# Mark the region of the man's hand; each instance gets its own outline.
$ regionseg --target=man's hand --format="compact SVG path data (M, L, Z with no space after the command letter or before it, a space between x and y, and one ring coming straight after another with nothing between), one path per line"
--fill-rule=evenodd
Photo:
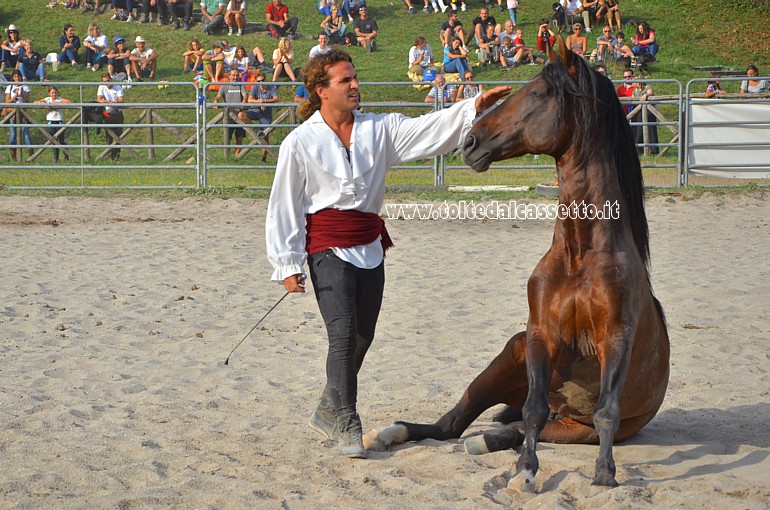
M511 90L511 86L499 86L492 89L485 91L476 98L475 102L475 106L477 114L481 114L486 110L491 107L499 100L509 94Z
M291 276L290 276L283 280L284 285L288 293L289 292L305 292L304 279L305 281L305 275L301 274L296 274Z

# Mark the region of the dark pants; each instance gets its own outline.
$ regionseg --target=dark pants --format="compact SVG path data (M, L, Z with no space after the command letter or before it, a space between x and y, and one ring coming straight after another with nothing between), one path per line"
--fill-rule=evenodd
M326 367L327 379L327 389L338 417L356 413L357 387L357 374L363 363L366 354L372 342L382 301L384 282L384 262L374 269L362 269L340 259L330 249L309 257L310 274L319 308L326 326L329 344Z
M56 139L57 139L60 145L66 145L65 137L66 131L62 131L57 137L56 133L60 130L63 123L62 121L48 121L48 123L51 127L48 128L49 134ZM58 147L53 149L54 161L57 164L59 160L59 151ZM65 159L69 159L65 152Z
M292 17L288 19L288 24L286 24L282 27L278 25L274 24L267 24L267 28L272 35L277 38L296 35L297 26L299 21L297 17Z

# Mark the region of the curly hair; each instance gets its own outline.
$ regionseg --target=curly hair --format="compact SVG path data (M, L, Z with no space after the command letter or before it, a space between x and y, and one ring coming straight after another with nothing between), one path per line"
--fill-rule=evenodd
M306 63L301 72L309 98L300 103L297 112L300 117L303 121L308 119L311 115L321 108L321 101L316 91L317 86L329 86L328 68L340 62L348 62L352 64L352 57L346 52L338 49L334 49L328 53L322 55L318 55L312 58Z

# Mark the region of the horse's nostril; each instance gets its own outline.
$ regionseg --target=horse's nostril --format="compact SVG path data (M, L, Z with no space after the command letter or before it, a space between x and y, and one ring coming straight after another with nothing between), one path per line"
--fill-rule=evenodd
M475 137L471 134L469 134L466 138L463 144L463 151L466 152L472 151L475 147L476 143L476 141Z

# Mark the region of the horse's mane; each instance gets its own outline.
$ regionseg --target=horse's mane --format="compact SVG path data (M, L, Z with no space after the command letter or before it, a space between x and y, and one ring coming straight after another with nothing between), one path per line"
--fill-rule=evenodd
M544 68L540 75L546 82L552 94L557 95L561 118L580 127L575 131L578 161L585 162L599 159L606 161L610 173L615 173L625 204L625 209L622 203L620 214L628 214L635 244L645 264L649 261L649 235L644 203L644 191L643 178L633 133L612 83L609 79L592 70L581 57L573 54L574 79L559 57ZM573 102L573 119L564 119L565 106L568 96Z

